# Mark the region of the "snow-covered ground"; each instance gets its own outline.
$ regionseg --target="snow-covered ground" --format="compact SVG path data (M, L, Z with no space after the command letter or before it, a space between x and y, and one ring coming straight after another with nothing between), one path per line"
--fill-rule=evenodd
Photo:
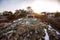
M48 25L48 30L55 31L57 35L60 35L60 33L58 31L51 27L51 25ZM47 29L44 29L46 34L45 36L45 40L49 40L49 36L47 32Z
M51 25L48 25L48 29L52 31L54 31L52 30L56 31L57 35L60 35L60 33L58 31L51 27Z

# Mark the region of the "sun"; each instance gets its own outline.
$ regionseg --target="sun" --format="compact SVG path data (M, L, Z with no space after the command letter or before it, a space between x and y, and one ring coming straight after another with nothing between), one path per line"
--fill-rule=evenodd
M39 12L55 12L59 10L59 6L56 2L44 1L40 1L42 0L38 1L34 1L32 5L31 6L34 11L35 12L39 14L41 13Z

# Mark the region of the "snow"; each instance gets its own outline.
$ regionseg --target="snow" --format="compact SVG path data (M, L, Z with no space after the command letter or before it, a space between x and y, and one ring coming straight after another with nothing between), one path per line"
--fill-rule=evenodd
M16 31L14 30L12 30L8 32L6 33L8 34Z
M52 31L55 30L58 36L59 34L60 36L60 33L56 30L51 27L51 25L48 25L49 28L48 29Z
M46 34L45 39L45 40L49 40L49 37L46 29L44 29Z
M56 32L59 36L60 34L57 30Z

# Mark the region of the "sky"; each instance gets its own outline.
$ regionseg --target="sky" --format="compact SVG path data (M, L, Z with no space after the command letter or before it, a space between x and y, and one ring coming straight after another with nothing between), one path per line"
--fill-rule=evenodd
M38 12L48 11L46 12L51 12L60 11L60 5L58 1L60 0L0 0L0 12L7 11L12 11L13 12L17 9L26 9L26 7L31 6L34 11L40 13Z

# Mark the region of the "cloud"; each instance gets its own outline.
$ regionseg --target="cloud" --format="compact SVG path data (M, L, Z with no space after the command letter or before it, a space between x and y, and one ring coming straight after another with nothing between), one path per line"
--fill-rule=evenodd
M0 7L0 12L3 11L8 10L6 11L11 11L9 10L14 11L17 9L23 9L21 8L26 9L24 8L28 6L34 1L32 0L2 0L2 3L0 3L1 4Z

